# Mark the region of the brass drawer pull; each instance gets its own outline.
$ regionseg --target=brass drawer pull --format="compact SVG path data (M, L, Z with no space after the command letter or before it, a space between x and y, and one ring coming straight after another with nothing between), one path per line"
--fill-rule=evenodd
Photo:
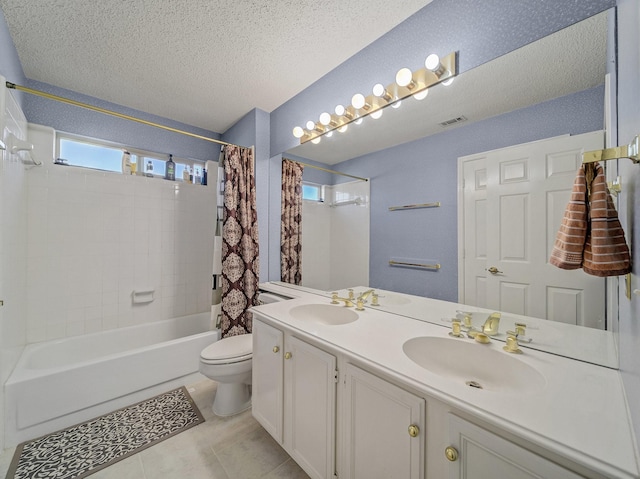
M458 452L454 447L450 446L446 447L445 452L446 457L449 461L454 462L458 459Z

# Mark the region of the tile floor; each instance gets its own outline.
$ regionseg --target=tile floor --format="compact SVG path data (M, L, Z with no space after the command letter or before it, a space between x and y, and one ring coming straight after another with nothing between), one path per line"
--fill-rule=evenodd
M211 408L216 386L213 381L203 378L203 380L188 386L188 390L205 418L206 422L146 449L90 476L91 479L256 479L309 479L307 475L253 418L250 410L229 418L221 418L214 415ZM0 478L4 478L14 453L14 448L0 452Z

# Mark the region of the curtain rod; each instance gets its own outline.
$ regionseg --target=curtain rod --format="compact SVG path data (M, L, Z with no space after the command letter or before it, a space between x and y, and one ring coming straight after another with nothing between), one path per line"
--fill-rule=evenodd
M6 88L22 91L49 99L76 106L124 119L136 122L150 126L185 135L195 138L223 145L240 146L189 132L177 129L131 116L123 114L66 98L58 96L52 94L22 86L6 81Z
M335 174L352 178L367 182L368 179L345 173L321 167L291 159L282 157L284 159L308 167Z

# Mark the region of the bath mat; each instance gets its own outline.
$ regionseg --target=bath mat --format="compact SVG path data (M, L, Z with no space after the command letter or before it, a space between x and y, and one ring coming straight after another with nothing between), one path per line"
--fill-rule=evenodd
M72 427L20 444L16 449L13 459L5 479L76 479L86 477L131 455L203 422L204 418L193 401L186 389L182 387Z

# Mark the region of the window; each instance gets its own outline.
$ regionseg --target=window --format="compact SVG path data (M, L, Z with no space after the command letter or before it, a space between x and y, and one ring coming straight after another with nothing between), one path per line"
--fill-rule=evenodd
M324 202L324 187L321 185L311 183L307 183L303 182L302 189L302 196L303 200L306 200L318 202Z
M159 153L149 152L101 140L85 138L79 136L57 132L57 157L64 161L67 165L122 173L122 154L125 149L131 153L131 162L135 164L137 175L144 175L164 178L167 156ZM204 168L204 162L176 158L175 154L173 159L176 164L175 173L176 181L183 181L191 175L201 174ZM183 174L186 169L188 174Z

